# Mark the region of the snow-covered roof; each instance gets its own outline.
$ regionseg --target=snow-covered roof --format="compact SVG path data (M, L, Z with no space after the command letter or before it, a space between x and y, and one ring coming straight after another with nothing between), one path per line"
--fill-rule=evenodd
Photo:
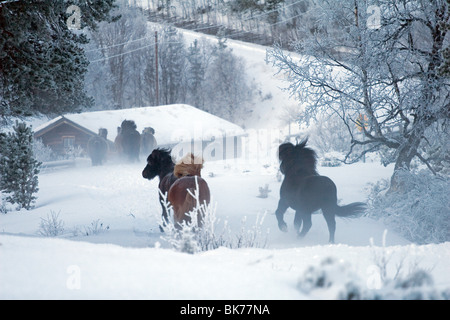
M123 120L134 120L140 133L145 127L151 127L155 129L155 137L159 145L167 145L179 143L180 141L201 140L211 140L212 137L218 138L226 136L238 136L244 134L244 130L239 126L209 113L189 105L183 104L174 104L165 106L136 108L128 109L99 111L91 112L87 112L76 114L66 114L64 117L96 133L101 128L106 128L108 131L108 139L114 141L117 134L117 129L121 124ZM58 117L34 129L35 133L58 121L62 117Z

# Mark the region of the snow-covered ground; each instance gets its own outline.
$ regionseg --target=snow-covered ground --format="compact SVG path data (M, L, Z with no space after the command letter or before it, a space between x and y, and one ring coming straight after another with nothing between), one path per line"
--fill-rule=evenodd
M345 287L346 274L365 290L380 289L383 266L387 266L386 278L393 278L401 265L401 271L405 276L415 268L425 269L432 275L436 291L450 288L450 243L419 246L411 243L387 228L381 223L366 217L354 219L337 219L336 244L328 245L328 231L322 214L313 215L313 227L304 239L298 239L293 231L293 211L289 210L285 217L290 229L288 233L279 232L274 214L277 205L280 183L277 178L277 160L274 151L264 151L264 145L273 143L284 128L279 118L284 109L295 102L278 88L283 83L273 76L274 70L264 63L265 51L263 47L228 41L234 52L246 60L249 75L255 78L261 86L263 95L270 93L273 99L260 102L258 111L247 123L249 138L258 144L257 152L250 147L242 159L223 161L207 162L202 172L210 187L213 200L217 205L218 231L226 222L233 235L255 227L257 219L263 218L260 237L266 241L266 247L232 249L224 248L193 254L177 252L163 239L158 227L161 208L158 202L157 179L150 181L143 179L141 173L146 163L143 156L140 163L128 164L111 161L102 167L91 167L88 159L78 161L75 167L56 170L43 168L39 176L39 191L35 209L28 211L13 211L0 215L0 299L260 299L336 299L338 292ZM370 162L332 168L319 168L319 173L330 177L337 185L339 198L342 204L366 200L368 195L367 184L391 176L393 168ZM329 286L305 291L305 273L313 267L320 269L323 260L335 258L335 275ZM41 224L54 216L63 224L64 231L56 237L43 237ZM266 198L259 198L259 188L267 185L271 191ZM186 31L185 36L188 41L199 36ZM387 258L387 263L383 263L381 257Z
M334 290L324 290L307 294L297 288L298 281L309 267L319 265L325 259L330 257L348 265L369 288L378 277L377 257L384 252L389 257L388 272L392 278L403 260L403 270L406 274L414 265L430 271L437 289L450 288L449 264L450 260L450 243L421 246L411 244L390 230L387 234L385 248L381 247L385 226L368 218L337 219L336 245L327 244L328 232L321 214L313 215L313 228L304 239L298 239L292 229L293 212L289 210L285 217L291 228L287 234L278 230L274 212L276 208L280 183L276 178L276 170L261 163L244 160L239 161L206 163L203 171L210 187L213 199L217 206L218 230L226 221L235 235L240 232L244 216L246 229L251 229L258 217L264 216L261 237L267 237L267 245L262 248L220 249L197 253L193 255L176 251L162 238L158 226L161 209L158 202L157 179L149 181L140 177L144 164L123 164L113 163L100 167L91 167L88 162L79 162L75 168L40 173L40 189L35 209L0 215L0 298L6 299L281 299L336 298ZM338 195L343 204L364 199L367 195L366 183L390 175L391 169L373 163L331 168L320 168L320 172L332 178L338 186ZM64 232L55 238L40 235L42 221L49 219L53 211L63 223ZM268 198L258 198L259 187L268 184L270 191ZM372 237L374 246L369 243Z

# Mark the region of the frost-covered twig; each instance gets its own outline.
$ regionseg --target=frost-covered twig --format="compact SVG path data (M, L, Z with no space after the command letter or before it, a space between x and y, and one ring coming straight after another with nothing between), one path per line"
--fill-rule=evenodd
M229 227L227 221L224 221L220 229L220 219L216 217L217 205L212 199L209 204L199 202L198 187L192 192L187 190L196 200L196 208L185 214L190 218L180 224L179 228L175 228L174 224L170 221L161 225L164 232L162 238L171 244L176 250L188 253L193 253L216 249L220 247L236 248L249 247L265 247L267 244L267 237L263 238L261 230L265 215L257 217L255 225L249 229L245 224L246 218L244 218L239 234L233 235ZM162 199L163 206L170 212L173 210L164 195ZM198 226L198 217L201 216L202 225Z
M56 213L52 210L49 216L48 214L46 219L42 218L41 217L41 221L38 233L43 236L51 237L55 237L62 234L64 231L64 223L63 221L59 219L59 216L60 212Z

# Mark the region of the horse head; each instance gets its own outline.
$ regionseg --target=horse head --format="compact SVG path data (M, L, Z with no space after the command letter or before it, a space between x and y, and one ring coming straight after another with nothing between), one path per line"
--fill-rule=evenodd
M152 153L148 156L147 160L147 164L142 173L143 178L150 180L157 176L161 178L171 171L173 171L174 163L170 153L171 153L171 150L159 148L152 151Z
M136 130L137 127L134 121L132 120L124 120L121 124L121 132L132 131Z
M279 147L278 154L280 162L280 170L283 174L292 173L297 173L301 172L308 175L317 175L316 169L317 157L315 151L310 148L306 147L306 145L308 138L295 145L289 142L281 144Z

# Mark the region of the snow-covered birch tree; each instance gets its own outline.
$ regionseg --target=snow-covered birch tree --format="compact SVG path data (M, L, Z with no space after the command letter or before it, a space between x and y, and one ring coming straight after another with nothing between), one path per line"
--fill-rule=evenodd
M268 51L268 61L277 67L280 73L285 74L289 83L288 89L305 107L305 120L313 119L318 115L333 113L339 116L351 136L351 143L346 160L350 161L350 154L358 153L351 161L358 160L368 152L383 151L386 162L395 162L395 171L403 168L409 170L412 159L417 157L433 171L432 162L428 154L421 152L421 146L428 143L426 136L427 129L438 124L445 132L450 118L450 96L449 77L438 70L444 61L443 53L448 44L449 3L445 0L380 0L371 2L367 0L342 0L337 7L335 1L320 1L314 8L317 28L314 33L302 32L306 37L294 43L297 55L285 53L278 45ZM353 134L355 126L360 127L361 133Z

